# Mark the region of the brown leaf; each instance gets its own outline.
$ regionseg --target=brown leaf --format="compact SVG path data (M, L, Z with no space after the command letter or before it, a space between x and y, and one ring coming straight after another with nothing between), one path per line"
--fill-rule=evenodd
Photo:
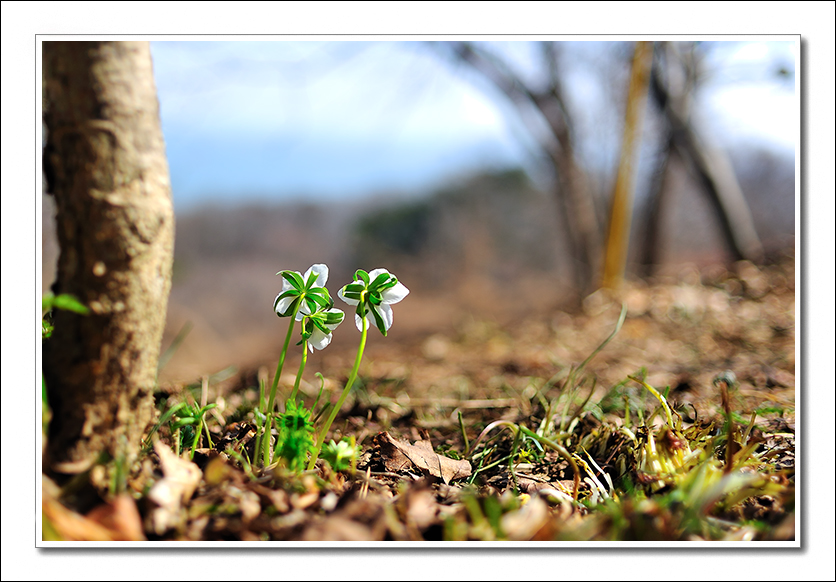
M420 440L411 445L407 442L396 441L388 432L381 432L374 439L374 443L379 447L385 467L390 471L398 471L414 467L440 478L447 484L452 480L469 477L472 471L470 463L465 460L457 460L435 453L428 441Z
M303 534L301 539L304 541L314 541L318 542L329 541L375 541L372 531L367 526L345 518L340 516L332 516L327 519L320 519L307 528Z
M127 541L145 541L143 530L142 521L134 500L130 495L122 494L104 504L98 506L88 513L87 518L96 522L110 530L112 540Z
M503 531L509 540L529 540L533 538L541 528L545 526L550 517L547 504L539 496L535 496L529 498L525 504L518 510L509 512L501 516L501 525Z
M168 528L173 527L177 523L182 504L191 497L198 485L203 475L202 471L191 461L176 456L173 451L159 440L155 445L155 450L159 456L164 478L157 482L148 493L148 498L155 502L158 506L152 513L153 528L158 535L162 535Z
M62 540L77 541L113 541L113 536L110 530L94 520L89 519L63 506L56 498L44 498L42 508L44 521L49 523Z

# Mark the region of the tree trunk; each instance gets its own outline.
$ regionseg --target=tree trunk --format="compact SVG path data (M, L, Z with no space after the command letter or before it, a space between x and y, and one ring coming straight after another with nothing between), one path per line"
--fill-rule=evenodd
M611 289L618 289L622 284L626 267L633 208L633 194L640 147L642 123L646 100L647 89L653 55L653 46L651 42L639 41L635 45L625 116L624 134L619 166L612 200L602 279L602 286Z
M698 130L689 119L690 100L688 92L665 80L657 66L651 73L654 100L664 115L672 138L670 142L680 156L698 176L715 212L728 248L736 259L747 259L759 263L763 258L763 249L755 228L752 216L728 156L720 149L712 146L705 136L701 136ZM684 66L668 52L668 69ZM694 75L693 71L681 71L679 76Z
M52 413L44 466L63 474L86 470L102 452L131 461L137 453L143 433L153 416L153 391L171 281L174 233L174 220L169 178L149 46L146 42L95 42L43 42L43 96L47 143L44 152L44 171L57 208L57 231L60 249L54 293L72 293L91 309L87 317L66 311L55 312L53 336L44 343L44 374Z
M522 120L529 125L532 134L547 155L555 174L555 196L564 234L567 240L578 301L593 289L593 275L597 270L601 255L601 231L593 200L589 192L586 172L577 162L573 146L571 119L566 108L554 43L543 43L541 47L549 68L548 88L536 89L526 84L508 64L469 42L457 42L449 44L455 56L475 69L502 91L519 111ZM537 110L549 127L552 136L541 136L540 125L531 119L529 107Z

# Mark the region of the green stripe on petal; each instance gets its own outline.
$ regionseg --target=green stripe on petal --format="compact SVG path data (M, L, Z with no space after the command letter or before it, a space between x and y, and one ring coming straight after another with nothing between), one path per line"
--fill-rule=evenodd
M384 337L387 335L387 332L384 320L380 315L375 309L371 309L371 313L373 314L376 325Z
M297 289L300 290L304 288L305 286L301 276L298 272L286 270L280 272L281 276Z

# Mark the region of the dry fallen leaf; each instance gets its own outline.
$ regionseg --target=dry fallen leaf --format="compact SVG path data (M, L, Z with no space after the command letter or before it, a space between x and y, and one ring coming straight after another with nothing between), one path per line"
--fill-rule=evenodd
M202 473L197 465L186 459L177 457L171 449L159 440L155 445L155 450L159 456L164 478L157 482L148 493L148 498L153 501L159 506L152 512L152 521L155 532L160 536L177 522L182 503L186 501L192 496L202 477Z
M42 507L44 523L49 523L57 535L59 540L78 541L113 541L112 531L95 521L87 518L63 506L57 499L44 497ZM44 533L44 539L51 539Z
M87 518L99 523L110 531L113 540L124 541L145 541L142 524L142 520L134 500L130 495L122 494L104 504L98 506L88 513Z
M549 513L547 504L539 497L535 496L530 498L519 510L509 512L501 516L501 522L502 530L510 540L521 541L532 539L539 530L544 527L549 518Z
M141 519L134 500L127 494L121 495L98 506L84 516L63 505L58 499L60 491L50 479L44 476L42 512L44 523L44 540L93 541L142 541L146 539L143 532ZM49 527L57 537L52 537L46 532Z
M374 438L374 442L379 448L385 467L390 471L400 471L414 466L434 476L439 477L447 484L454 479L466 478L471 475L472 469L470 463L465 460L457 460L435 453L430 443L422 440L416 441L414 445L396 440L387 432L381 432Z

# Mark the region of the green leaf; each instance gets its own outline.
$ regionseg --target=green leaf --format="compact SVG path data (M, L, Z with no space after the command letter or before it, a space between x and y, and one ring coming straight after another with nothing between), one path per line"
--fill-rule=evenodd
M309 299L321 308L326 309L332 307L333 303L327 299L319 295L308 295L306 299ZM319 310L315 307L310 310L313 312ZM311 305L310 301L308 305Z
M373 291L377 290L388 281L391 275L384 273L380 273L375 279L368 288Z
M323 314L325 315L324 319L326 324L340 324L344 319L346 315L342 312L330 312Z
M196 424L199 420L195 418L190 417L186 418L180 419L172 424L172 428L175 430L183 427L189 425Z
M331 330L327 328L324 324L324 323L317 319L313 319L315 320L312 320L313 324L324 333L326 334L331 333Z
M44 293L42 297L42 312L46 313L52 309L54 299L54 295L51 293Z
M84 315L89 314L89 309L75 297L69 294L62 294L57 296L51 297L51 308L55 308L70 311ZM42 300L42 307L47 301L46 295Z
M42 322L42 339L50 338L53 332L54 326L50 322L44 319Z
M389 281L378 287L378 291L381 292L391 288L398 284L398 279L393 276Z
M289 316L292 313L296 306L300 292L294 289L291 289L284 292L278 296L274 301L273 308L275 312L278 307L278 303L283 299L289 297L297 297L297 299L291 302L287 309L282 313L277 313L278 316L283 317Z
M320 297L333 304L333 300L331 299L330 294L326 288L322 287L315 287L308 290L306 294Z
M367 286L368 286L370 281L369 276L367 272L363 270L357 270L355 273L355 280L362 280L366 287Z
M298 290L301 290L305 288L304 282L299 274L293 271L286 270L280 272L281 276L286 280L294 287Z

